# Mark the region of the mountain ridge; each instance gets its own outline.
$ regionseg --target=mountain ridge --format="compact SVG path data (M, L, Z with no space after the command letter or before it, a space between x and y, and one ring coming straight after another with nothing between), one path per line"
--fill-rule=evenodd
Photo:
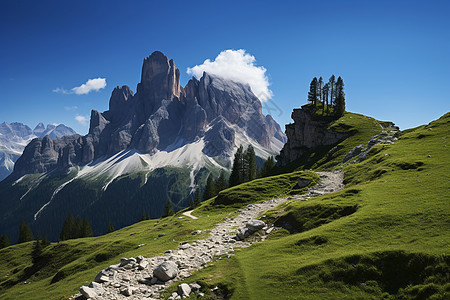
M26 145L34 138L41 138L47 135L52 139L58 138L63 136L77 134L74 130L62 124L49 124L46 126L41 122L33 129L22 123L17 122L7 123L5 120L0 126L0 181L7 177L12 172L15 163L22 153Z

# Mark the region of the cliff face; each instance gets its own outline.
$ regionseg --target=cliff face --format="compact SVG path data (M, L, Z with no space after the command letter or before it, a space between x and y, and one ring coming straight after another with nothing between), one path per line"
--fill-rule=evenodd
M329 122L315 118L311 110L306 106L304 106L300 109L294 109L291 116L295 123L293 123L286 125L286 131L287 141L277 158L277 164L280 166L284 166L299 158L307 151L315 148L319 146L328 146L333 145L347 138L349 134L339 133L329 129Z
M136 150L140 153L153 155L159 151L170 151L202 139L205 145L201 152L210 157L218 157L222 161L231 161L238 134L250 140L254 147L266 149L273 153L278 152L286 140L278 124L269 116L263 116L261 103L251 90L250 86L210 75L206 73L198 80L194 78L183 88L180 84L180 72L173 61L157 51L144 60L141 75L141 81L138 85L136 94L127 86L117 87L113 90L109 103L109 110L102 112L92 110L89 133L85 136L75 136L70 139L57 139L52 143L42 139L33 140L16 163L13 175L17 178L26 174L47 172L57 167L67 167L91 163L97 159L110 157L124 150Z

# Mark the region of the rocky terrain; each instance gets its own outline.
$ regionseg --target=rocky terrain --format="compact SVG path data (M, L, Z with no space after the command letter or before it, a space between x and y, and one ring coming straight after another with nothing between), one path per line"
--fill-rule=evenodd
M70 128L62 124L57 125L53 124L48 124L46 127L43 123L39 123L33 130L25 124L15 122L11 123L3 122L0 126L0 181L7 177L13 170L15 163L22 153L27 144L34 138L42 138L48 135L50 139L54 139L70 135L76 134L76 132Z
M204 144L201 150L206 156L217 158L226 168L230 167L232 156L237 143L253 144L257 148L264 148L276 153L280 150L286 139L279 125L269 116L263 116L261 103L251 90L250 86L227 80L204 73L200 80L192 78L184 88L180 86L180 73L173 60L169 60L163 53L157 51L143 61L141 80L135 93L127 86L117 87L113 90L109 103L109 110L102 113L95 110L91 113L89 133L85 136L75 136L69 139L58 139L51 141L42 139L34 140L25 150L23 155L18 161L14 170L14 176L18 178L26 174L47 172L57 167L68 167L76 165L85 165L101 158L110 157L122 151L133 149L143 153L154 154L159 151L170 151L202 139Z
M304 106L300 109L294 109L291 116L295 123L286 124L286 129L287 141L277 158L277 163L279 166L283 166L299 158L308 150L321 146L328 146L336 144L349 136L350 134L340 133L328 128L329 124L329 121L314 117L314 113L306 106Z
M246 208L238 210L239 215L234 218L227 219L208 232L210 236L205 239L200 239L190 243L181 243L178 249L167 250L164 255L147 258L140 256L133 258L123 258L118 264L110 266L100 272L89 286L82 286L79 293L71 299L158 299L168 286L181 279L188 277L197 270L204 267L208 263L215 259L226 259L233 255L234 249L238 247L247 247L256 242L263 241L268 234L277 228L256 219L259 215L276 206L287 201L306 201L311 197L337 191L343 189L343 172L318 172L322 182L308 190L306 194L297 196L273 199L256 204L250 204ZM178 288L178 292L171 295L168 299L180 299L187 296L192 292L201 296L200 286L196 284L180 284ZM193 235L201 234L201 231L193 231ZM258 237L252 235L259 231ZM191 216L189 211L185 216Z

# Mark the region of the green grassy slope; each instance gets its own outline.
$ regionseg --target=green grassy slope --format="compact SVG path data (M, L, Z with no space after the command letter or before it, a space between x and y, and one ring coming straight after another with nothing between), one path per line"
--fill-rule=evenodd
M347 186L343 191L304 201L300 201L279 207L266 215L267 220L280 223L288 222L297 233L290 234L282 229L267 241L242 250L232 259L218 261L208 268L198 272L187 281L199 281L211 287L218 285L231 299L377 299L384 298L407 299L450 299L450 275L448 250L450 246L450 175L449 171L450 159L448 140L450 131L450 113L428 125L404 132L395 144L387 146L378 146L364 162L345 167Z
M178 248L179 242L206 237L206 233L200 236L190 234L196 230L205 230L211 228L225 218L235 214L236 209L245 206L248 202L239 201L252 190L252 203L270 199L274 196L284 196L298 191L295 186L299 177L312 179L312 184L318 181L318 176L312 172L296 172L291 174L269 177L228 189L221 192L221 196L229 202L221 205L213 205L215 199L211 199L203 203L194 213L200 219L194 220L189 218L179 219L181 212L172 217L162 219L143 221L106 235L98 237L70 240L59 243L54 243L44 249L42 255L33 261L32 254L34 242L11 246L0 250L0 299L65 299L78 292L79 287L90 282L100 270L112 264L118 263L122 257L134 257L138 255L149 257L162 254L168 249ZM258 186L270 187L270 193L265 189L259 190ZM166 235L158 237L162 233ZM141 244L145 246L137 247Z
M403 132L395 144L374 146L365 162L344 166L347 187L343 191L303 201L292 202L276 208L265 215L264 220L281 225L288 224L289 231L282 229L272 233L266 241L238 251L232 258L218 260L189 278L186 282L197 281L208 287L219 286L223 297L237 299L371 299L388 298L445 299L450 291L450 279L448 250L450 246L449 164L450 158L447 145L450 129L450 113L431 124ZM180 214L165 219L144 221L100 237L72 240L48 246L34 263L31 255L33 243L17 245L0 250L0 299L64 299L77 292L80 285L89 283L102 268L119 261L121 257L158 255L168 249L177 247L179 242L193 239L191 231L208 229L225 218L233 215L236 209L252 202L300 192L294 188L296 179L301 176L317 181L317 177L309 172L298 172L256 180L221 192L219 196L204 202L193 214L201 217L197 220L179 219ZM318 166L331 169L357 144L366 143L372 135L378 133L373 119L346 114L346 118L333 124L347 129L355 128L354 140L345 144L340 153L330 157L322 156Z

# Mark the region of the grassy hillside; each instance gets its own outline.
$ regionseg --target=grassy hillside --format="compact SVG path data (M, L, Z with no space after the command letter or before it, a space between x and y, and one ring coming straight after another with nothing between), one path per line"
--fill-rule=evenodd
M233 299L341 299L345 298L374 299L386 298L401 299L450 299L450 274L448 250L450 246L450 154L447 146L450 130L450 113L426 126L403 132L395 145L377 146L363 163L348 165L344 169L348 186L343 191L312 199L278 207L266 215L266 220L280 224L288 222L293 233L283 229L274 234L271 239L240 251L233 259L219 261L207 268L196 273L189 281L199 281L210 287L218 286Z
M365 161L345 166L346 190L303 201L289 202L261 216L264 220L288 228L273 232L266 241L238 251L229 259L217 260L205 269L197 272L185 282L199 281L205 288L218 286L224 298L241 299L378 299L382 298L407 299L444 299L450 296L450 278L448 250L450 246L449 164L450 158L447 145L450 129L450 113L428 125L402 132L395 144L374 146ZM156 255L194 238L190 233L195 230L206 230L227 217L233 216L237 208L274 197L302 192L295 189L296 178L307 177L317 183L318 177L310 172L296 172L257 180L222 191L220 195L203 203L194 213L199 219L178 219L180 214L164 219L143 221L101 237L71 240L48 246L36 260L32 258L33 242L13 246L0 250L0 299L64 299L75 293L81 284L86 284L103 268L118 261L123 257ZM349 130L352 126L357 130L352 137L353 142L344 143L340 154L322 155L320 166L328 168L335 166L349 150L358 144L366 143L371 136L377 133L373 119L346 114L346 118L333 124ZM161 232L166 236L158 237Z
M194 214L200 218L196 221L189 218L179 219L181 212L172 217L161 219L144 221L103 236L97 237L72 240L52 244L44 249L42 254L34 260L32 256L34 242L11 246L0 250L0 299L65 299L78 292L79 287L90 282L100 270L112 264L119 262L121 257L134 257L141 254L147 257L163 254L165 250L176 248L180 242L195 239L191 232L198 230L205 230L211 228L225 218L233 215L237 209L246 205L251 199L252 203L266 200L275 196L285 196L297 191L295 187L298 178L308 178L317 183L318 177L314 172L296 172L291 174L269 177L228 189L221 192L221 196L228 200L226 204L218 205L213 205L215 199L210 199L197 208ZM252 190L252 198L246 202L238 201L247 194ZM259 189L258 185L270 188L270 192L266 189ZM199 237L207 237L206 233ZM141 243L146 245L138 247ZM166 235L158 237L162 233Z
M348 134L350 136L341 142L334 145L318 147L307 151L299 158L295 161L283 167L275 169L274 172L278 174L298 170L308 169L323 170L329 170L334 168L342 162L346 154L355 146L362 144L366 147L368 142L373 135L380 134L383 130L383 126L384 122L380 122L373 118L359 114L347 112L342 117L329 123L328 128L340 133Z

